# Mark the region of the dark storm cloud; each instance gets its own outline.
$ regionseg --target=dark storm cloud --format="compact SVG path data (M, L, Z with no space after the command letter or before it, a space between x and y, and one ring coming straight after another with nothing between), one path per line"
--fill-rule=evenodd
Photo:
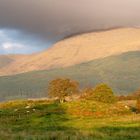
M116 26L140 26L140 0L0 0L0 28L10 28L20 30L27 33L38 36L47 40L51 40L52 41L57 40L69 35L77 33L84 32L92 30L108 28Z

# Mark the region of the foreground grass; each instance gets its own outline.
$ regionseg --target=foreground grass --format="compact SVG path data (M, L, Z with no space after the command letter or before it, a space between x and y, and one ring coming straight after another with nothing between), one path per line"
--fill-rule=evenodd
M59 104L54 102L46 101L19 101L11 102L0 104L0 140L43 140L51 140L49 139L56 140L87 140L126 140L140 140L140 115L135 113L131 111L131 108L126 107L124 103L117 103L113 105L104 104L91 101L81 100L83 101L78 101L69 103Z

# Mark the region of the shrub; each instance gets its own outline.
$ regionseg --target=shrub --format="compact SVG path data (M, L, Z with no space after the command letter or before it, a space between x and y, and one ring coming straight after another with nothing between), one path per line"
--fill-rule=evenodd
M82 94L81 98L86 99L90 99L90 98L93 94L93 88L85 88L82 90Z
M138 90L131 95L133 98L135 100L139 98L140 98L140 89Z
M130 100L136 100L138 98L132 94L133 95L124 95L126 96L123 95L117 96L117 100L119 101Z
M137 101L137 106L136 104L137 108L137 110L140 114L140 97Z
M96 101L107 103L114 103L116 100L116 96L115 98L114 94L112 90L108 85L104 84L101 84L99 85L95 88L93 93L92 98L93 99Z

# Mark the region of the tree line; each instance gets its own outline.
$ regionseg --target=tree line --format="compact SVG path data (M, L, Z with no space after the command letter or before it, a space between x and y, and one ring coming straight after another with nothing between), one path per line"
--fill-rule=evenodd
M140 90L139 90L131 95L125 96L116 96L112 89L108 85L104 83L100 84L95 87L80 89L79 84L77 81L72 80L68 78L58 78L54 80L52 80L49 84L48 89L48 93L49 97L53 98L57 98L61 104L62 103L65 102L66 97L75 95L79 95L81 97L79 98L84 98L90 100L92 100L105 103L114 103L119 100L137 100L137 107L140 113Z
M85 88L81 90L79 87L79 83L76 81L70 79L58 78L59 79L52 80L49 84L48 89L48 93L49 97L56 98L58 98L60 102L64 102L67 96L78 95L82 98L90 99L93 100L106 103L114 103L116 101L116 97L112 89L106 84L100 84L98 85L94 88Z

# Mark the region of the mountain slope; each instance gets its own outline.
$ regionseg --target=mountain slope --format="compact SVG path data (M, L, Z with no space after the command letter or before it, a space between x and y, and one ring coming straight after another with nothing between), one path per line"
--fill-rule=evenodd
M4 67L8 65L13 62L13 59L8 57L9 56L3 55L1 55L0 58L0 68Z
M43 52L35 54L25 56L19 59L0 69L0 75L5 75L21 73L30 71L39 70L44 70L56 68L66 67L97 59L102 58L104 58L108 56L120 54L125 52L132 51L140 50L140 29L138 28L121 28L119 29L115 29L106 31L90 33L85 34L76 36L74 37L63 40L55 44L54 46Z
M16 60L21 59L25 56L23 55L0 55L0 69L4 67L8 66L16 61Z
M108 84L113 88L117 95L118 94L128 94L135 91L135 90L139 89L140 85L140 51L136 51L134 52L130 52L124 53L120 55L112 56L101 59L94 60L90 62L77 65L65 68L43 71L35 71L17 75L13 76L6 76L0 77L0 99L14 98L18 96L19 97L40 97L47 96L47 86L49 81L56 78L61 77L68 77L79 81L81 87L88 86L95 86L96 84L104 82Z

